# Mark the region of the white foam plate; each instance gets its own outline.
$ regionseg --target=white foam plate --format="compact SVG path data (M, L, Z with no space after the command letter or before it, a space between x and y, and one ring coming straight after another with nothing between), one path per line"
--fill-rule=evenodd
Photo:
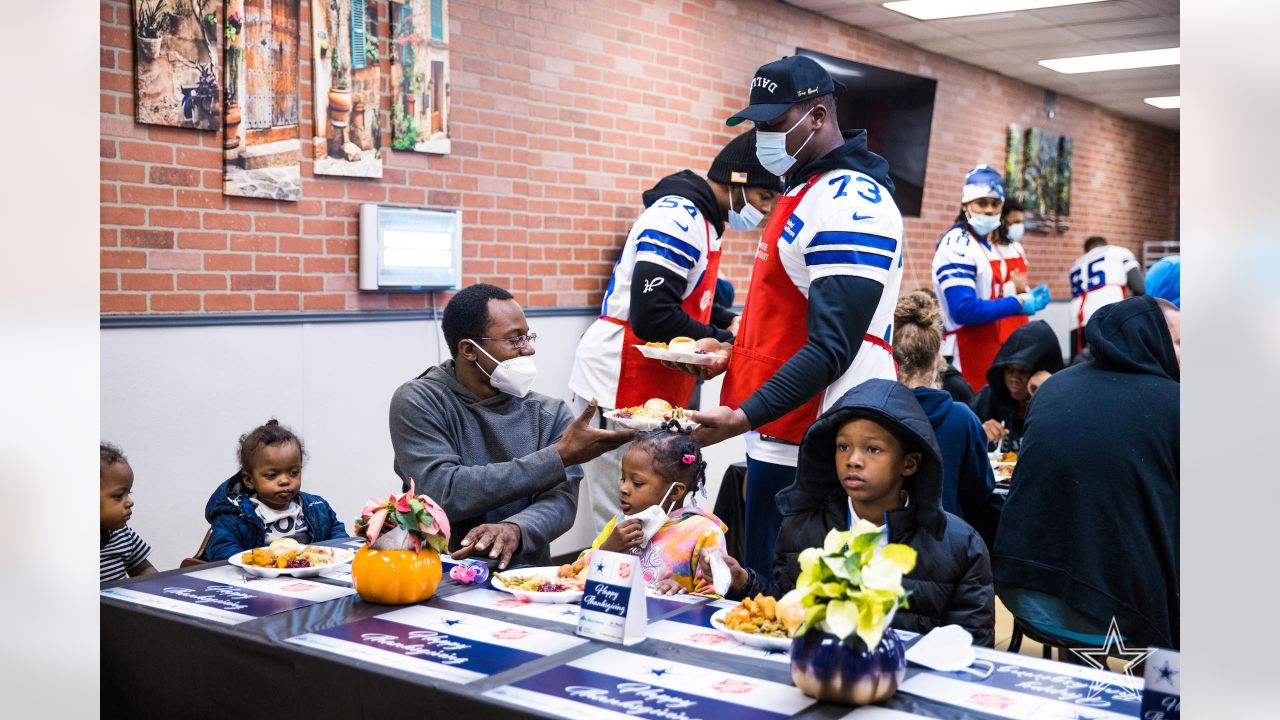
M536 575L553 582L559 581L558 574L559 566L547 566L545 567L521 568L494 574L491 578L491 583L494 588L500 591L509 593L518 598L534 602L549 603L574 603L580 601L584 592L580 590L570 590L559 592L543 592L520 590L506 586L504 575L516 578Z
M612 422L620 428L638 431L649 431L657 429L662 426L664 421L642 418L623 418L617 416L618 410L613 410L604 413L604 417ZM676 421L682 429L693 429L699 427L699 423L686 419L682 420L678 419Z
M303 577L311 577L321 575L335 570L350 563L355 554L351 550L333 546L334 556L334 562L323 565L319 565L303 568L271 568L249 565L242 562L241 557L242 553L235 553L228 560L229 564L234 565L250 575L270 578L282 576Z
M687 364L700 365L710 365L723 358L722 355L707 353L680 352L637 344L632 346L639 350L644 357L657 360L663 360Z
M747 645L764 649L789 651L792 643L792 638L781 638L733 630L724 625L724 616L734 608L723 608L715 613L711 618L712 625L718 631Z

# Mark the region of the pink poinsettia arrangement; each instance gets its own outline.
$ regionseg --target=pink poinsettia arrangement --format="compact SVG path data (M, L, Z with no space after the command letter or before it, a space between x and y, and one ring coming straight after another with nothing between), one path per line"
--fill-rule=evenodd
M383 550L411 549L415 551L426 545L441 553L447 552L450 529L449 521L444 511L438 504L425 494L415 494L412 478L409 491L399 496L389 496L386 500L372 499L367 502L355 524L356 533L366 538L371 548Z

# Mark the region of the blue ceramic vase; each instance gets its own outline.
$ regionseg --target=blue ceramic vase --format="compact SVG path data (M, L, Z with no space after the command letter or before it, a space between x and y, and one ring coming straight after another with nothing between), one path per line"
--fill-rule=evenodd
M824 701L855 705L861 705L879 702L893 695L904 676L906 664L904 647L894 631L887 629L875 650L868 650L866 644L854 634L842 641L834 635L811 627L806 633L793 639L790 653L792 677L795 685L807 695Z

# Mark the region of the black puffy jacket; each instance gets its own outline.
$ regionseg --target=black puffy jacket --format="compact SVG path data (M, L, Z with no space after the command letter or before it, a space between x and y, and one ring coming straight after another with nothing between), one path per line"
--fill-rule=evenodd
M821 546L831 528L848 529L849 521L847 498L834 467L835 435L841 425L857 417L868 418L890 429L898 438L906 438L923 456L918 472L903 482L909 498L908 506L886 513L890 542L907 544L917 551L917 565L903 580L904 587L911 592L909 606L896 612L893 627L923 633L941 625L958 624L973 634L976 645L994 646L994 591L987 547L975 529L940 507L943 474L939 450L930 422L912 392L900 383L876 378L853 388L807 430L801 447L796 482L779 493L776 500L784 516L777 540L773 580L762 578L750 571L751 581L741 596L763 592L777 596L792 588L799 573L798 556L803 549Z

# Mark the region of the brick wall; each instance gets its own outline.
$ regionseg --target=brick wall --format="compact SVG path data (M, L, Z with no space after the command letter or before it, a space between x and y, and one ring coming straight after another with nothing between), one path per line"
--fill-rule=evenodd
M101 1L101 308L103 313L322 311L424 307L424 295L357 292L357 206L366 202L463 209L465 282L484 280L507 286L528 306L583 306L598 303L614 259L639 208L639 193L661 175L686 167L703 171L718 148L732 136L722 120L743 105L754 68L801 47L939 80L922 218L906 220L907 289L927 284L933 243L951 225L964 172L980 161L1002 166L1006 126L1013 122L1075 137L1071 230L1063 235L1027 235L1033 282L1048 282L1058 298L1066 294L1065 271L1088 234L1101 233L1138 251L1141 240L1173 238L1177 187L1177 134L1060 97L1055 120L1044 118L1042 90L807 13L776 1L450 0L452 152L448 157L388 151L382 181L314 176L309 158L302 161L303 198L295 203L222 196L221 134L134 124L130 4L125 0ZM745 293L754 240L741 232L728 235L723 271ZM309 2L302 1L302 137L311 138ZM390 16L384 1L379 11L385 58ZM385 85L382 128L391 127Z

